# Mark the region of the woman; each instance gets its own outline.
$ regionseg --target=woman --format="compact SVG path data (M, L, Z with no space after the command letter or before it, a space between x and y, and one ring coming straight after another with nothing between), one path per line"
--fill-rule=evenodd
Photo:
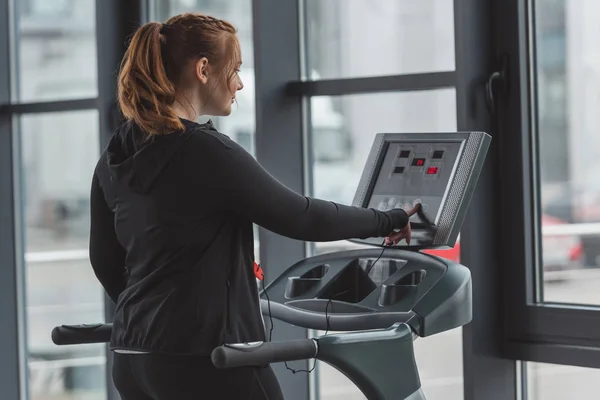
M329 241L353 238L386 237L388 244L410 238L409 214L399 209L386 212L341 205L296 194L276 180L237 144L215 129L211 122L200 124L193 122L201 115L229 116L237 92L244 87L237 73L242 63L235 28L227 22L199 14L184 14L172 18L166 24L148 23L136 32L125 55L118 80L118 102L127 121L114 135L97 164L92 181L90 259L96 275L110 297L117 304L111 343L114 354L113 380L123 400L250 399L282 399L281 390L271 367L241 368L217 371L210 361L211 350L224 343L266 341L261 315L253 266L254 258L253 222L283 236L308 241Z

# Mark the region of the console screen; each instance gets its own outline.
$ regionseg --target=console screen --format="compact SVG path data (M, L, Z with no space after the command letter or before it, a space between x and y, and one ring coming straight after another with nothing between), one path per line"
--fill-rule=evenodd
M453 246L457 239L479 176L492 138L484 132L439 132L435 133L377 133L370 152L353 201L354 206L377 209L383 211L400 208L407 211L420 203L422 212L411 216L412 231L410 244L399 242L398 247L408 246L418 248ZM382 246L381 238L352 239L356 242Z
M408 211L417 203L421 203L424 211L431 221L436 222L439 218L440 208L447 190L462 143L454 141L446 142L400 142L390 143L382 163L374 186L367 207L384 211L394 208L402 208ZM416 214L411 220L415 222L419 220Z

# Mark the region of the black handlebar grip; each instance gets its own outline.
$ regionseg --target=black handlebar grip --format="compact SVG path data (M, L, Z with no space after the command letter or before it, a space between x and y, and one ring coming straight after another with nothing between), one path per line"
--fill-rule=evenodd
M112 324L82 324L80 325L63 325L55 327L52 331L51 337L53 342L57 345L64 345L98 343L110 342L112 330Z
M300 339L296 340L277 342L261 342L230 344L223 345L214 349L211 356L212 363L218 368L228 368L248 366L259 366L277 362L292 361L313 358L317 356L317 342L312 339Z

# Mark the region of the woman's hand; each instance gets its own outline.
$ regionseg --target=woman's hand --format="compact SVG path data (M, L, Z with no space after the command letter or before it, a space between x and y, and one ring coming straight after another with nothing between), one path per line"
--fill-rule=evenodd
M409 218L409 221L405 227L398 231L394 232L385 238L385 245L397 245L402 239L406 239L407 245L410 245L411 235L410 217L418 212L422 204L418 203L410 210L405 210Z

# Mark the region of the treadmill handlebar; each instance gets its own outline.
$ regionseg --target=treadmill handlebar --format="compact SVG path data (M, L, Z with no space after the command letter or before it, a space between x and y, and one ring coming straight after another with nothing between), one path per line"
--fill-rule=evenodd
M317 341L313 339L301 339L296 340L277 342L259 342L227 344L218 347L213 350L211 357L214 365L219 368L228 368L244 366L259 366L277 362L292 361L313 358L317 356ZM52 341L57 345L65 345L103 343L110 341L112 330L112 324L88 324L56 326L52 331Z
M247 343L225 344L214 349L211 355L211 360L218 369L248 366L260 366L278 362L293 361L314 358L317 356L318 350L317 341L313 339L300 339L295 340L276 342L257 342Z
M64 345L98 343L105 343L110 341L112 330L112 324L92 324L70 325L63 325L55 327L52 331L51 337L53 342L57 345Z

